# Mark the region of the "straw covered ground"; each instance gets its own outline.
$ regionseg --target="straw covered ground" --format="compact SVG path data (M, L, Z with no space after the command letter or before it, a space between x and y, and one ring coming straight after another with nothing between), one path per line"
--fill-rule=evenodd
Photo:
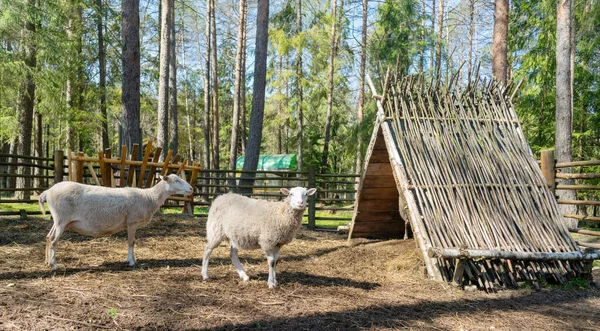
M241 252L240 257L251 279L247 284L240 281L229 259L226 243L214 251L209 272L213 279L204 282L200 275L201 255L204 245L204 219L157 215L148 227L139 230L136 251L139 267L126 268L126 239L124 233L108 238L88 238L67 231L58 247L57 260L63 271L52 272L43 265L45 236L50 227L49 218L0 218L0 330L80 329L126 329L130 330L175 329L272 329L281 330L426 329L471 330L494 329L535 329L554 330L577 329L600 330L600 290L593 288L580 289L575 282L566 287L545 289L538 293L528 288L492 293L459 291L452 287L424 279L414 241L359 241L350 246L342 235L301 230L295 241L282 249L278 269L279 287L271 291L266 286L267 264L259 251Z

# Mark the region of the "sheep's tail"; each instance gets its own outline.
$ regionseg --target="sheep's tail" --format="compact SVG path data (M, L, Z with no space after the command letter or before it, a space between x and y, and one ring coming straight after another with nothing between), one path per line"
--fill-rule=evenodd
M47 192L48 191L45 191L41 193L38 198L40 207L41 210L43 215L47 214L46 213L44 206L44 202L48 201L47 200L46 198Z

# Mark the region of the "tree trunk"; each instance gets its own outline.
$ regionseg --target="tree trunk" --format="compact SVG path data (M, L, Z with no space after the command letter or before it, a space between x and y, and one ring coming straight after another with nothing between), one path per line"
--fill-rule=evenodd
M296 109L296 114L298 122L297 143L297 167L298 171L302 171L303 153L302 154L303 140L303 107L303 90L302 81L303 77L302 62L303 58L302 56L303 50L300 44L297 49L296 60L296 79L298 98ZM296 17L297 23L297 33L298 35L302 33L302 11L301 13L302 4L302 0L297 0Z
M66 29L67 37L69 43L74 45L75 53L68 63L68 70L66 86L67 120L67 133L66 135L67 145L70 149L75 150L77 141L75 129L77 126L75 113L81 111L82 105L82 81L83 77L82 38L81 28L82 22L82 5L80 1L72 1L68 8L68 21Z
M169 42L169 105L169 149L173 151L173 155L178 154L178 119L177 96L177 52L175 24L175 9L174 7L175 1L173 0L169 2L171 7L170 11Z
M367 24L368 4L368 0L363 0L362 25L362 31L360 63L359 86L359 91L357 115L357 144L355 172L361 174L363 162L362 154L363 136L362 138L361 125L363 119L365 92L364 94L365 84L366 56L367 46ZM423 47L421 50L420 67L420 71L423 72L424 60ZM423 3L423 18L424 16L424 1ZM424 17L423 19L423 26L424 24Z
M168 145L167 147L169 128L169 103L170 59L171 53L170 49L171 25L171 9L172 11L171 3L175 0L161 0L161 15L160 48L159 80L158 99L158 117L157 140L157 147L162 147L161 161L166 158L168 151Z
M572 7L571 0L561 0L558 5L557 12L556 55L556 122L555 145L557 162L568 162L572 160L572 123L573 119L571 86L572 82L571 77L571 48L572 46L571 33ZM556 193L561 200L576 200L576 195L574 191L561 190L557 190ZM561 212L564 214L577 214L577 207L573 205L560 205ZM570 219L566 219L567 226L572 229L577 228L578 220ZM570 184L571 180L560 180L559 184ZM572 173L572 168L567 168L562 170L565 173Z
M211 14L210 16L212 0L207 0L206 11L206 28L205 32L206 42L206 50L204 86L204 109L203 120L204 124L203 128L204 134L204 144L203 148L204 158L204 168L209 170L211 166L210 145L211 140L210 133L211 124L210 121L210 74L211 66L210 68L211 48Z
M419 51L419 73L424 73L425 51L425 32L426 30L425 25L426 9L425 0L421 0L421 40L422 44ZM365 18L366 14L365 11L365 0L363 0L363 30L365 25Z
M438 79L439 79L441 67L442 45L442 38L444 23L443 24L444 8L444 0L439 0L439 9L438 13L437 32L436 54L435 71Z
M240 125L241 127L240 133L241 137L240 141L241 149L241 154L245 155L246 151L247 141L247 134L246 130L247 126L247 115L246 92L246 54L247 46L246 48L247 36L247 29L245 29L243 36L243 45L242 52L243 50L242 59L242 63L241 70L242 68L241 87L241 115L240 113L241 121ZM247 19L248 5L246 6L245 13L246 21Z
M35 112L35 121L36 125L34 146L35 152L35 156L39 157L43 157L43 129L42 116L39 111L39 108ZM44 161L39 159L35 162L38 167L35 168L34 174L39 176L43 174L43 170L39 167L44 165ZM35 178L33 186L37 188L46 187L45 179L41 178ZM41 190L36 190L40 193L41 193Z
M192 98L193 104L194 113L192 116L190 113L189 100L189 84L187 72L185 47L183 45L183 36L180 36L181 39L180 44L182 45L181 49L182 59L182 63L184 79L185 94L184 105L186 117L187 121L186 120L188 135L188 158L193 162L197 162L194 147L194 131L191 127L195 127L195 122L192 126L192 117L196 118L195 117L195 108L196 106L195 97ZM181 30L185 32L185 25L183 19L182 22Z
M122 120L121 143L127 146L127 150L131 151L133 144L141 144L140 111L140 52L139 29L139 0L122 0L122 67L122 103L121 122ZM141 158L140 152L137 159Z
M435 40L432 40L432 42L430 50L430 59L429 66L430 74L433 76L435 68ZM431 23L431 33L433 34L435 30L436 10L436 0L432 0L432 4Z
M509 9L508 4L508 0L495 0L494 21L493 43L492 50L492 75L500 82L506 85L507 75L507 48L508 26L508 15Z
M328 98L327 105L326 122L324 144L321 165L321 172L325 173L327 170L328 156L330 137L332 115L333 101L334 78L335 68L336 46L337 24L337 0L332 0L332 31L330 43L330 53L328 75Z
M97 22L98 53L99 69L99 83L100 105L100 109L102 124L101 132L102 150L109 148L108 127L108 122L106 100L106 52L104 44L103 29L103 0L96 0Z
M475 28L474 19L474 12L475 0L469 0L469 40L468 63L468 75L469 79L471 79L473 64L473 52L474 32Z
M219 98L218 73L217 50L217 37L216 24L215 5L215 1L212 0L211 6L212 44L212 57L213 91L212 99L213 113L213 169L220 169L220 145L219 132L220 128L219 121Z
M282 126L280 120L283 116L282 111L283 99L282 82L280 82L278 88L279 99L277 101L277 118L276 122L277 128L277 154L282 154ZM283 55L279 53L279 76L282 81L283 79Z
M252 108L247 149L245 155L243 170L249 171L256 170L260 153L262 135L264 112L266 77L267 62L268 34L269 0L258 0L257 9L257 26L255 52L255 57ZM254 182L254 174L242 173L240 183L241 186L251 186ZM246 193L250 193L252 189L243 189L242 192Z
M18 123L18 133L17 154L31 156L31 141L33 125L33 118L35 95L35 86L33 74L36 68L37 62L35 40L36 29L35 20L35 0L26 0L27 10L22 31L23 45L23 59L27 68L24 79L23 91L19 106L21 110L19 114ZM16 188L27 188L31 187L31 178L18 177L16 181ZM27 176L31 174L31 170L30 166L17 166L17 174ZM15 195L15 199L24 199L30 197L30 191L17 191ZM27 158L20 161L26 164L32 163Z
M229 169L234 172L236 168L238 142L240 109L242 77L242 62L244 42L244 37L246 21L245 12L246 14L246 0L240 0L239 12L240 20L238 30L238 38L236 54L233 103L232 126L230 146L230 150ZM235 182L234 174L231 174L231 177L229 185L234 186Z

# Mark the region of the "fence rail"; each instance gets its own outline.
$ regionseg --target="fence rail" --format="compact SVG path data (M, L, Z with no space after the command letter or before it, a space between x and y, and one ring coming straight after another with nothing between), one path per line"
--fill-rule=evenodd
M39 193L56 183L65 180L70 180L94 185L115 186L151 187L157 174L166 174L173 172L188 178L195 188L192 199L176 196L169 199L162 208L185 208L187 204L189 210L199 217L207 217L207 208L215 197L228 192L243 189L252 189L250 193L240 193L256 198L271 200L282 200L285 196L279 192L279 188L297 186L316 187L319 193L309 198L306 216L309 229L325 228L320 221L350 222L352 217L339 216L339 213L352 211L355 194L355 185L360 175L350 174L319 174L314 167L309 167L308 171L261 170L251 171L215 169L202 169L195 163L190 164L178 155L169 154L163 163L157 161L161 148L152 149L152 143L148 141L140 161L137 157L140 147L135 144L128 159L124 146L118 156L113 156L111 150L99 152L97 156L90 156L80 153L57 151L49 158L41 158L0 153L0 202L7 207L12 204L25 203L37 203L37 199L26 193L25 199L14 199L11 194L22 191ZM46 179L45 185L24 188L8 187L6 180L19 177ZM35 168L45 171L46 175L31 175L16 173L6 173L7 167L29 167L32 173ZM244 174L254 175L254 185L239 185L238 178ZM23 215L23 210L8 210L0 205L0 215ZM39 160L42 164L20 162L25 159ZM32 215L41 214L38 210L25 212ZM194 207L200 208L194 211Z
M598 179L600 179L600 160L596 160L565 162L556 162L554 158L554 151L550 150L546 150L541 152L541 164L542 172L547 182L550 189L554 192L557 190L567 190L576 191L578 196L576 200L567 200L557 199L557 203L561 205L574 205L578 207L578 214L564 214L565 217L587 222L600 223L600 218L598 214L598 208L600 205L600 187ZM572 233L600 236L600 231L584 230L577 228L568 230ZM577 183L557 183L557 179L577 180ZM588 243L579 242L580 246L589 247ZM577 168L578 172L572 173L573 168ZM594 167L590 171L590 167Z

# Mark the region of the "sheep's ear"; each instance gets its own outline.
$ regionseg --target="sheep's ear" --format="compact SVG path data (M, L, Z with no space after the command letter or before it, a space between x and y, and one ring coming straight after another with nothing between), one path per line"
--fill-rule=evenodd
M164 176L160 175L159 176L160 179L168 182L168 178L169 180L168 176Z
M282 188L280 189L281 193L283 193L285 195L289 195L290 192L289 191L287 188Z
M314 188L310 188L307 192L307 194L308 196L313 195L316 191L318 189Z

